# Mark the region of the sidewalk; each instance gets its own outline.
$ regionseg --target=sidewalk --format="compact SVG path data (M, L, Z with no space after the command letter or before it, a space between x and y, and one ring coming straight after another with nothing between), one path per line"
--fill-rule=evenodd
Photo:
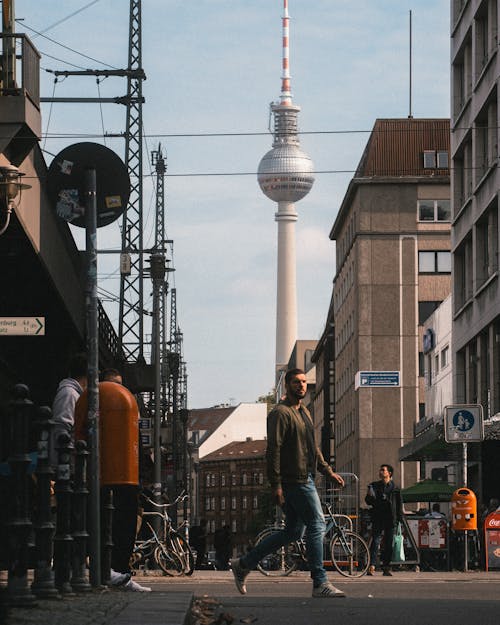
M167 583L155 586L150 593L129 592L115 588L92 591L72 596L67 596L62 599L47 599L37 600L37 605L30 607L16 607L10 609L5 625L173 625L188 625L191 607L193 602L193 593L177 587L169 588ZM133 578L143 585L147 585L151 578L143 578L138 576Z

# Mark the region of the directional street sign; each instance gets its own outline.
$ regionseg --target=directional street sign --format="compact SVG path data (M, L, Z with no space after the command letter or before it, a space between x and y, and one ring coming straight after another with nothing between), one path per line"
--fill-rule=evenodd
M445 437L447 443L463 442L481 442L484 437L482 405L478 404L472 405L452 405L444 407Z
M0 317L0 336L10 335L23 336L41 336L45 335L45 317Z
M358 371L355 376L355 390L361 387L400 387L400 371Z

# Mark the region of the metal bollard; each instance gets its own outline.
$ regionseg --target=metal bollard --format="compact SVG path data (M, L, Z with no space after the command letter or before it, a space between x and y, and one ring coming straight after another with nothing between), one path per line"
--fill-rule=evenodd
M14 387L14 400L9 403L7 410L7 435L11 452L8 459L10 471L9 499L7 527L8 533L8 575L7 600L12 605L21 606L34 605L35 598L30 589L28 583L29 538L32 528L30 515L31 507L31 478L27 471L31 461L29 454L29 435L34 413L34 405L29 399L29 390L27 386L19 384Z
M75 477L74 482L72 503L73 521L73 528L72 534L74 542L74 546L72 562L72 568L71 587L77 592L87 592L91 590L91 586L87 579L86 570L87 540L89 535L87 531L87 512L88 496L89 492L87 488L87 460L89 455L86 442L81 440L76 442Z
M109 584L110 580L111 558L113 545L112 536L112 527L114 506L113 503L113 490L108 487L102 487L101 492L102 527L102 535L101 544L102 548L101 567L101 578L103 584Z
M57 506L56 527L56 533L54 539L54 557L55 585L59 592L65 595L74 594L70 584L72 550L74 541L71 535L71 500L72 494L70 470L71 453L74 448L69 435L64 433L59 436L57 441L58 461L55 488Z
M54 573L52 569L53 543L55 526L51 498L51 483L55 475L49 461L49 446L50 434L53 424L51 419L52 413L49 407L39 407L36 424L38 437L37 448L37 467L35 473L37 480L35 494L35 559L34 580L31 587L36 596L42 598L52 598L60 596L55 586Z

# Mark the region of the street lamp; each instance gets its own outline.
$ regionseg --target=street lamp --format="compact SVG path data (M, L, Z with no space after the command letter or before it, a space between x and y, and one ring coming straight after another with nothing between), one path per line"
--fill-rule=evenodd
M25 175L25 174L19 171L17 167L10 165L0 166L0 202L2 206L5 202L6 219L4 224L0 229L0 235L4 234L8 227L10 222L10 218L13 208L19 205L20 199L20 191L23 189L27 189L31 188L31 185L21 183L21 177ZM19 199L16 205L15 203L15 199L19 194Z

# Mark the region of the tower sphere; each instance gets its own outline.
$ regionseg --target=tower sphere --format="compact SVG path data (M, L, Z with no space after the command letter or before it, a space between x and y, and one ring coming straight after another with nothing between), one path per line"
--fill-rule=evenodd
M297 202L308 194L314 182L314 166L311 158L296 145L285 144L275 147L266 153L260 162L258 169L258 182L263 193L274 202Z

